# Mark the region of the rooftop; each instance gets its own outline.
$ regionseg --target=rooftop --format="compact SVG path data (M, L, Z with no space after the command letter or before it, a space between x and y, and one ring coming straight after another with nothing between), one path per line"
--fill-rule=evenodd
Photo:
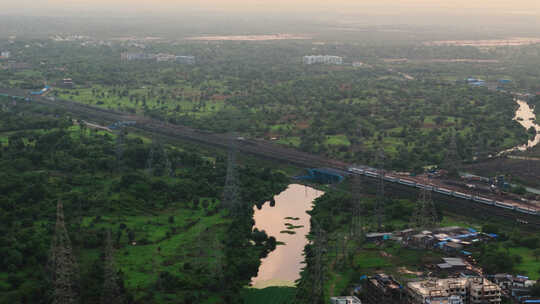
M426 298L450 296L447 291L448 289L465 288L466 285L473 289L482 288L489 291L499 289L499 286L486 279L477 277L473 278L459 277L461 278L438 279L434 279L426 281L411 282L406 285L414 292Z

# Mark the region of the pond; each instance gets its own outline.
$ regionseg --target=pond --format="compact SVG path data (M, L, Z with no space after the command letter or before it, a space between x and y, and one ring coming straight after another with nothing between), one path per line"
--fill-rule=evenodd
M514 119L523 126L527 130L531 128L536 129L537 133L534 139L529 140L527 144L524 144L504 151L499 154L517 151L525 151L529 148L534 147L540 143L540 126L535 121L535 115L534 110L527 102L520 100L516 100L519 106L516 112Z
M310 229L310 216L305 212L312 209L313 201L324 194L324 192L305 186L296 184L292 184L283 192L275 197L275 206L271 206L270 202L266 202L260 210L256 207L254 207L255 212L254 216L255 224L255 228L266 231L269 236L274 236L278 242L283 242L283 245L278 245L266 258L262 259L257 277L252 279L252 286L256 288L265 288L269 286L294 286L294 281L300 278L300 271L303 266L303 250L308 241L306 237Z

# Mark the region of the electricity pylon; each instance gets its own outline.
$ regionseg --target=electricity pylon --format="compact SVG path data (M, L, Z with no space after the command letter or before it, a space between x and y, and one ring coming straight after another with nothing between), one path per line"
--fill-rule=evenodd
M224 189L223 192L223 201L222 205L233 213L235 213L239 207L239 195L237 175L236 165L237 149L237 144L236 139L233 134L229 140L229 146L227 164L227 169Z
M50 272L50 278L52 285L52 304L73 304L78 302L78 296L77 291L79 275L76 261L72 251L71 242L65 224L63 206L62 202L58 200L57 207L57 218L55 228L55 232L52 243L48 264L48 268Z
M101 298L101 304L105 304L114 303L122 304L126 302L122 292L118 284L119 280L118 273L115 262L114 257L114 250L113 243L110 230L108 230L106 235L105 246L104 283Z
M377 155L377 162L376 162L379 167L378 172L379 177L378 178L377 193L376 197L375 210L375 214L377 222L377 226L379 230L382 228L382 223L384 216L385 193L384 184L384 177L385 173L384 169L385 165L385 156L384 151L381 147Z
M424 177L423 184L427 186L423 188L420 192L416 209L413 218L413 225L419 228L427 228L434 227L437 222L437 216L436 209L434 203L432 199L432 191L429 187L429 180Z

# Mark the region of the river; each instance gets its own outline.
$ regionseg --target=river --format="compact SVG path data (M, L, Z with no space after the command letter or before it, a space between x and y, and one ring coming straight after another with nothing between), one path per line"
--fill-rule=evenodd
M533 108L531 108L527 102L520 100L516 100L519 106L518 110L516 112L514 119L523 126L527 130L532 127L536 129L537 133L534 139L529 140L527 144L520 145L504 151L499 154L502 154L517 151L524 151L530 148L534 147L540 143L540 125L534 122L536 117Z
M254 216L255 224L255 228L266 231L269 236L274 236L278 242L283 242L285 245L278 245L266 258L262 259L257 277L252 279L252 286L256 288L265 288L269 286L294 286L294 281L300 278L300 271L303 266L303 250L308 241L306 237L310 229L310 220L309 215L305 212L312 209L314 200L325 193L309 187L296 184L292 184L283 192L275 197L275 206L271 207L269 202L266 202L260 210L254 207L255 212ZM288 229L286 223L296 226L304 226L300 228ZM294 234L280 233L287 230L294 231ZM286 219L288 217L296 220Z

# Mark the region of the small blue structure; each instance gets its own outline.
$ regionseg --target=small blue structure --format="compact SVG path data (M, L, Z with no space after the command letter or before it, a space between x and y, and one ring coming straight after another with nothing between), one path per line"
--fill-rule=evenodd
M49 86L45 86L42 90L34 92L30 92L31 95L41 95L47 92L50 88Z
M113 130L128 126L135 125L136 123L136 121L119 121L112 124L113 125L108 126L108 128Z
M483 81L475 81L477 82L473 82L469 83L470 85L478 87L483 86L485 86L485 82Z
M329 168L315 168L313 169L307 169L308 175L294 177L296 179L302 180L324 184L329 184L338 183L344 180L344 176L340 171Z
M500 79L497 81L501 84L508 84L512 82L511 80L505 79Z

